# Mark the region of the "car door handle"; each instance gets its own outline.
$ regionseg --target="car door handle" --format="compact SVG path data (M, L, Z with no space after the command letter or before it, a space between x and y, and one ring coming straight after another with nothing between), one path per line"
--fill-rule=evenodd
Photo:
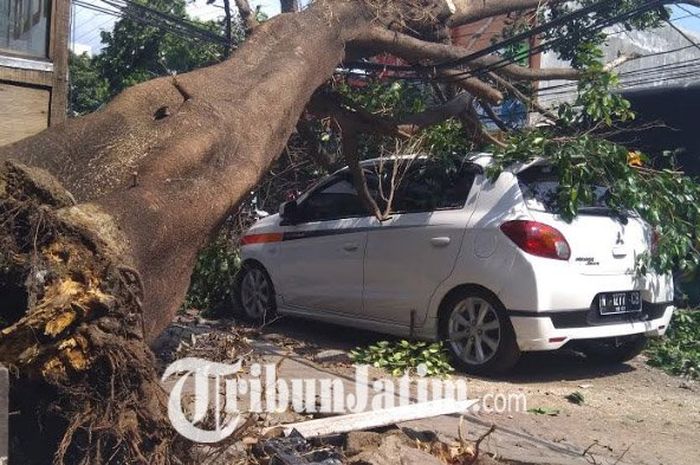
M434 237L430 239L430 243L435 247L445 247L449 244L451 240L450 237Z
M343 246L344 251L353 252L357 250L358 250L359 246L357 243L345 243Z

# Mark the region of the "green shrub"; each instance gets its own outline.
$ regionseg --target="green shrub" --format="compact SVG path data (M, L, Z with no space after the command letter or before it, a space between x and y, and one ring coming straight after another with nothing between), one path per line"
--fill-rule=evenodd
M671 374L684 376L694 379L700 378L700 310L680 310L675 313L665 337L652 342L647 352L649 364L663 369Z
M233 300L233 292L236 275L240 267L240 259L238 253L238 249L232 241L228 240L226 234L222 233L211 243L200 252L191 279L190 287L184 304L185 308L193 308L205 311L218 311L225 308L231 308Z
M407 372L414 374L420 365L424 365L427 369L426 376L444 376L454 371L448 360L447 354L441 343L413 342L403 340L399 342L382 341L364 348L357 348L350 352L350 357L355 363L369 365L386 370L394 376L400 376Z

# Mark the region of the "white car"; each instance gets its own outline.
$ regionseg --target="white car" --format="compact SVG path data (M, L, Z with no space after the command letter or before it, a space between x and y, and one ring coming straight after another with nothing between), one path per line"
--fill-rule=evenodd
M394 193L392 217L381 222L369 214L357 194L347 167L326 178L296 200L282 205L280 213L258 221L241 240L243 265L236 288L240 310L249 319L262 320L276 312L407 337L444 341L455 363L467 372L503 372L515 364L521 352L554 350L572 344L586 353L617 361L629 360L641 351L648 336L663 336L674 311L672 276L655 274L637 275L635 264L639 255L652 249L655 235L651 227L634 214L616 215L604 206L605 189L596 188L600 198L568 223L553 212L558 183L549 166L541 161L506 170L492 183L483 172L492 159L486 154L473 154L457 165L420 158L369 160L362 164L372 194L382 203L399 162L404 173Z

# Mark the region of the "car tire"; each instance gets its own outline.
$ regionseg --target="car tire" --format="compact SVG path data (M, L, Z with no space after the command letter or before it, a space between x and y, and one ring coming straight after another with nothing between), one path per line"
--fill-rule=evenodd
M238 316L248 321L258 324L264 324L270 322L276 315L276 297L274 287L269 275L262 265L253 262L251 263L245 263L239 272L236 280L234 293L236 306L235 311Z
M611 338L596 340L588 340L583 346L582 351L588 359L600 363L622 363L633 359L639 355L646 347L648 339L643 335L621 338Z
M520 352L516 339L514 330L504 306L494 295L479 288L464 288L453 293L446 298L441 306L439 326L441 339L449 353L453 365L462 371L473 374L500 374L508 371L516 364L520 357Z

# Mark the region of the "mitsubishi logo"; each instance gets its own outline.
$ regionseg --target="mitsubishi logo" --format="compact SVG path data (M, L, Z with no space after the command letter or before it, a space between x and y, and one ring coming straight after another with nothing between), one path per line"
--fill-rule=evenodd
M621 232L618 231L617 236L616 245L623 245L624 243L623 237Z

